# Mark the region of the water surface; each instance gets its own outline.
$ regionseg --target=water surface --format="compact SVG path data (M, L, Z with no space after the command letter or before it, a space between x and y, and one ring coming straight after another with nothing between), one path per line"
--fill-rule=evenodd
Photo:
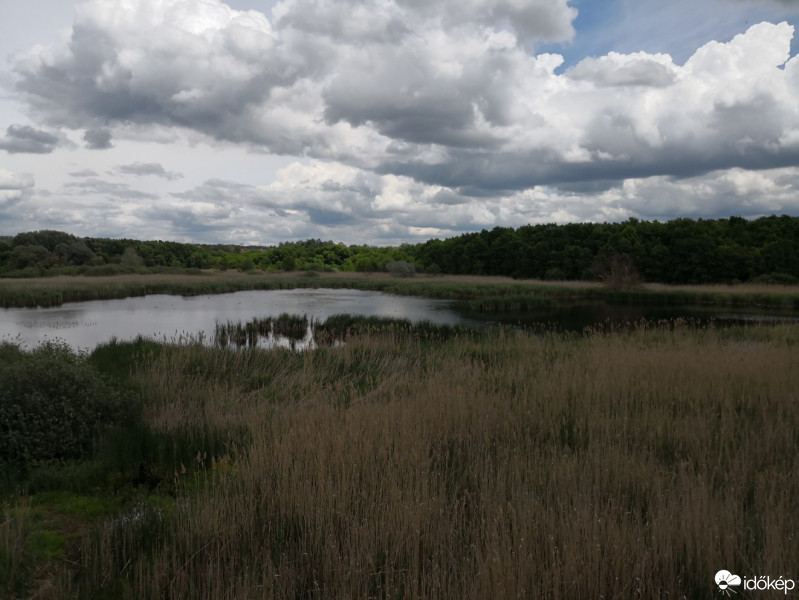
M67 303L58 307L0 309L0 341L13 341L30 348L49 340L62 340L75 349L91 349L113 338L123 341L133 339L139 335L159 340L176 341L195 339L212 340L217 322L246 322L256 318L276 317L284 313L307 316L311 320L321 321L333 315L344 313L365 316L378 316L405 319L415 322L426 320L439 324L477 324L456 312L449 301L349 289L321 289L246 291L225 294L187 297L168 295L153 295L121 299ZM284 345L282 340L274 340L272 345Z
M452 301L389 294L371 291L320 288L308 289L244 291L225 294L188 297L165 295L154 295L122 299L68 303L58 307L0 309L0 341L12 341L31 348L46 340L62 340L75 349L90 349L111 339L131 340L140 335L163 341L213 340L217 323L246 322L282 314L305 315L312 321L322 321L335 314L388 317L450 325L484 326L491 323L502 323L526 327L579 331L589 327L604 327L646 320L652 322L688 319L697 323L712 321L723 324L799 321L796 312L758 309L731 309L724 307L689 307L615 306L600 302L559 303L532 312L504 314L478 314L459 312ZM304 340L294 341L273 335L259 343L263 347L283 346L297 348L313 347L313 339L309 330Z

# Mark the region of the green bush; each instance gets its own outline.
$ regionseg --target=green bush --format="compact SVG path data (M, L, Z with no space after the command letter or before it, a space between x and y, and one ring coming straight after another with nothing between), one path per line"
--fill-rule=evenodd
M392 276L399 277L412 277L415 275L416 271L415 265L403 260L396 260L392 261L386 261L385 268Z
M74 354L65 344L47 343L29 352L24 352L8 344L0 346L0 463L24 471L37 464L81 458L89 455L98 436L112 427L133 420L138 414L139 405L133 393L103 375L81 354Z

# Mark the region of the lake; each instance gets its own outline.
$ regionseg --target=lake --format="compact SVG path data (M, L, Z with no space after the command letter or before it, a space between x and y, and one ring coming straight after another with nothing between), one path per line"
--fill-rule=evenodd
M58 307L0 309L0 341L12 341L30 349L46 340L62 340L75 349L90 349L111 339L130 340L139 335L165 341L213 340L217 323L250 321L283 314L306 315L311 321L321 321L335 314L388 317L450 325L484 326L495 322L524 326L546 325L550 328L576 330L599 324L632 322L644 319L652 321L688 318L704 322L711 319L724 323L799 321L796 313L759 310L744 311L725 308L612 306L601 302L562 304L523 314L472 314L459 312L451 301L347 289L327 289L321 288L238 292L218 295L189 297L158 295L112 300L68 303ZM314 346L310 328L303 339L290 340L282 336L268 335L258 344L262 347L289 347L301 349Z
M245 323L257 318L276 317L282 314L305 315L311 320L321 321L335 314L388 317L453 325L479 325L478 321L461 315L453 309L449 301L349 289L323 289L244 291L218 295L185 297L181 296L157 295L111 300L69 303L51 308L20 308L0 309L0 341L13 341L31 349L43 341L62 340L75 349L90 349L115 337L119 340L130 340L141 335L159 340L174 341L197 339L212 340L217 323L240 322ZM305 347L307 342L293 343L279 335L263 341L262 346Z

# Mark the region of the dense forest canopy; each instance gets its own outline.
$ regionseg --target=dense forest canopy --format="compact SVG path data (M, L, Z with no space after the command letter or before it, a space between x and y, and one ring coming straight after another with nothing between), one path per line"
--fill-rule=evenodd
M675 284L759 281L778 283L799 282L799 218L782 215L749 220L739 217L710 220L679 219L666 222L630 220L619 223L600 223L527 225L516 228L499 227L440 240L390 247L353 245L317 240L284 243L269 247L254 247L79 237L59 231L28 232L0 239L0 275L10 278L68 273L107 274L169 268L291 271L296 270L337 271L386 271L407 275L409 268L415 272L490 275L555 280L586 280L600 278L603 267L621 257L645 281Z

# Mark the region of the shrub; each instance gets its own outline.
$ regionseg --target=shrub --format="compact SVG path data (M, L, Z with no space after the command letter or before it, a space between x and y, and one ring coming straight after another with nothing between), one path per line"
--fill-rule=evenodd
M593 266L593 271L598 279L602 281L605 287L611 290L619 290L632 289L640 285L642 281L641 277L636 268L633 260L631 256L622 253L605 256L597 258Z
M138 413L138 404L130 391L102 375L87 359L85 355L73 353L66 345L50 342L30 352L18 351L6 344L0 350L3 360L0 364L0 463L24 471L36 464L80 458L89 455L98 436L115 425L132 420Z
M771 285L794 285L799 284L799 278L786 273L776 272L761 275L751 280L752 283L759 283Z
M416 272L415 265L403 260L398 260L396 261L388 261L385 266L387 272L396 277L413 277Z

